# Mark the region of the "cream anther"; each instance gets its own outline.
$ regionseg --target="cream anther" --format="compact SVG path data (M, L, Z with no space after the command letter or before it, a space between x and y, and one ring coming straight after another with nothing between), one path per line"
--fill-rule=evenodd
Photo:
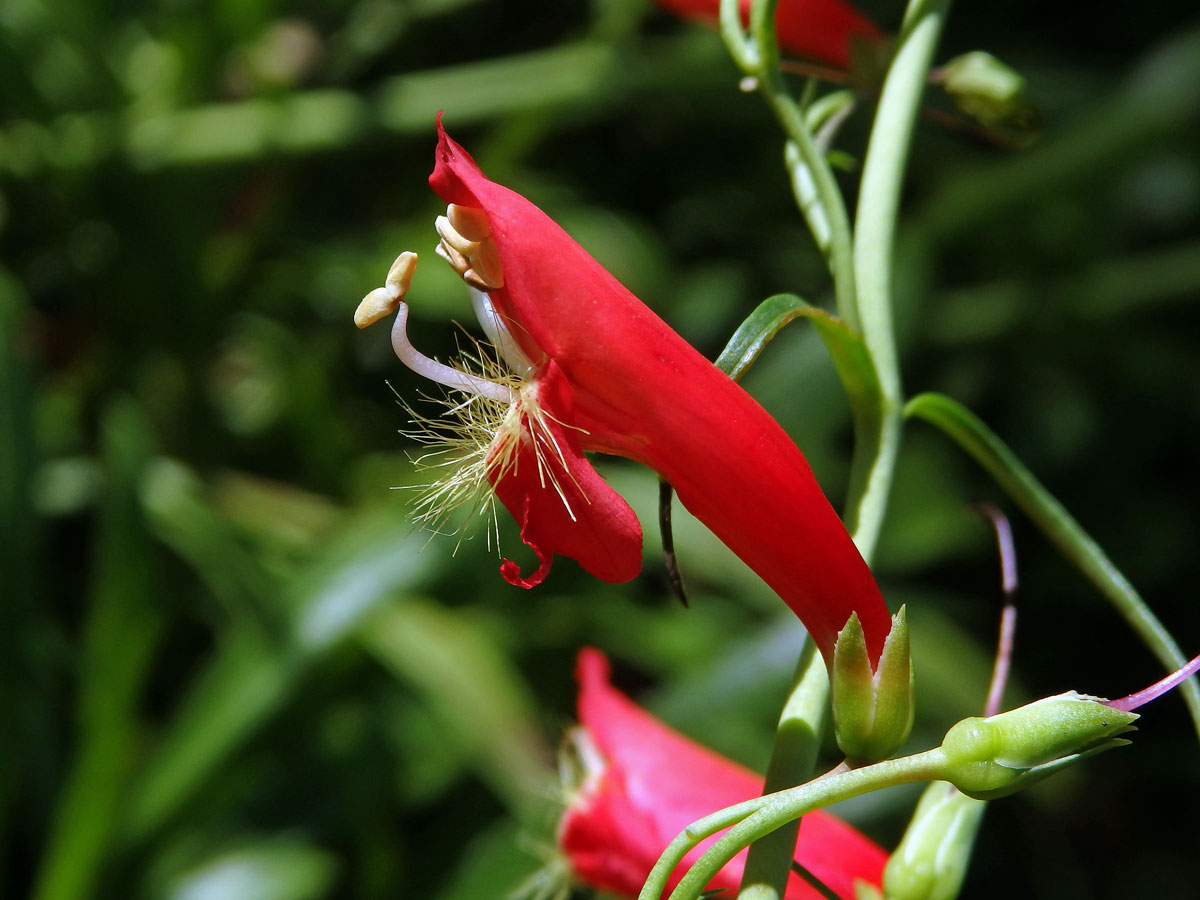
M356 309L354 315L354 322L359 329L365 328L391 314L398 304L399 300L394 291L386 287L381 287L373 290L364 297Z
M410 251L405 251L400 254L393 263L389 270L385 283L386 287L398 289L400 299L404 297L407 292L418 261L417 253Z
M469 263L463 255L457 250L443 241L439 243L435 249L435 253L447 261L460 275L470 267Z
M494 241L489 239L479 243L475 252L470 257L472 268L480 279L488 285L488 289L498 289L504 286L503 271L497 246Z
M469 256L477 249L478 243L468 239L453 228L448 218L444 216L440 216L435 219L435 228L444 242L464 256Z
M393 349L400 361L413 371L440 384L507 405L516 401L515 392L507 386L486 380L443 364L419 352L409 341L406 330L409 311L408 305L400 301L391 334Z
M361 301L354 314L354 320L357 327L362 329L390 315L397 307L407 292L418 260L417 253L406 251L398 256L388 273L385 286L372 290Z
M447 216L439 216L435 221L435 227L441 239L436 252L448 261L451 265L469 285L483 291L495 290L504 286L503 273L498 250L494 240L485 234L478 240L471 240L457 230ZM468 230L475 234L480 234L480 222L460 212L458 216L466 221ZM485 216L482 225L487 225ZM460 210L467 208L453 207Z
M490 223L486 214L482 209L454 204L449 204L447 211L447 219L456 232L466 239L473 241L482 241L491 236L492 231Z
M490 283L479 276L471 266L469 261L451 246L443 241L435 248L435 252L449 263L470 287L483 291L490 291L502 286Z

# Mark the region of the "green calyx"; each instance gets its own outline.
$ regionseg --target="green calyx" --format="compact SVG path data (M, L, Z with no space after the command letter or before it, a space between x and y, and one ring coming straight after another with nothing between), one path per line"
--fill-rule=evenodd
M862 765L886 758L896 751L908 737L914 718L913 677L905 611L903 607L892 619L892 626L876 667L872 669L861 624L856 614L852 614L835 643L831 688L834 727L838 744L852 765Z
M1007 795L1086 756L1128 743L1117 736L1133 729L1137 714L1114 709L1093 698L1072 691L1043 699L1011 711L987 718L968 718L954 725L947 734L941 748L947 760L942 776L970 796L986 799Z

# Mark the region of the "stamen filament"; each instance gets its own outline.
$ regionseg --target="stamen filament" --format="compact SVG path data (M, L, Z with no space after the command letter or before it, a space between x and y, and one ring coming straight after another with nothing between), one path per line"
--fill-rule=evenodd
M435 382L451 388L473 394L504 404L512 404L516 399L515 392L507 386L490 381L443 364L419 352L410 342L407 335L408 304L400 301L391 333L393 349L400 361L413 371Z

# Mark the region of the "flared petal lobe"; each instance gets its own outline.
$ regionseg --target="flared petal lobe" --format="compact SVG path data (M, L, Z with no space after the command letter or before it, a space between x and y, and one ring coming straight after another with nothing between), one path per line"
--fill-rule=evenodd
M798 448L772 417L739 386L694 349L622 285L543 212L520 195L487 179L466 151L448 137L439 125L439 144L431 186L445 201L485 211L504 271L504 286L491 292L492 303L529 359L540 365L553 360L574 394L571 420L582 450L618 454L649 465L674 486L682 503L773 588L803 621L829 663L837 633L857 610L873 663L877 660L890 626L890 616L876 583Z
M627 897L635 897L665 845L690 823L720 809L759 796L762 778L683 736L646 712L610 685L608 660L598 651L585 648L578 657L577 676L579 682L578 715L582 727L603 758L605 768L588 781L568 809L559 826L559 845L570 860L575 876L583 883ZM883 849L852 827L821 810L803 817L795 858L841 897L852 900L857 879L878 886L888 856ZM728 863L707 887L736 891L746 861L744 852ZM804 900L821 896L794 874L789 882L785 900ZM711 843L710 839L691 851L669 881L671 888Z
M516 562L505 560L500 572L513 585L529 588L539 583L548 573L554 554L572 557L589 573L609 583L620 583L636 577L641 567L642 539L640 524L627 503L606 483L585 458L579 446L579 432L571 427L571 389L557 365L550 360L541 369L534 385L519 402L517 413L523 419L522 432L513 457L505 464L488 470L495 493L520 525L522 541L536 553L540 565L530 577L522 577Z
M853 6L843 0L779 0L776 17L776 34L780 48L786 53L845 69L851 67L852 41L856 39L875 44L883 39L882 31ZM715 23L719 17L720 0L658 0L659 5L681 17ZM740 0L743 23L747 23L751 0Z

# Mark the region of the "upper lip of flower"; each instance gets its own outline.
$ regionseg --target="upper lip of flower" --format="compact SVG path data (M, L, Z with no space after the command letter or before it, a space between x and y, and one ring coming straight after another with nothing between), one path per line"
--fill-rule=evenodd
M446 135L439 118L439 141L431 184L471 234L462 234L449 215L437 225L452 264L470 284L476 264L483 266L493 287L486 295L484 323L499 335L504 354L522 367L517 388L488 388L445 366L433 376L455 388L514 403L519 415L500 417L512 427L496 439L506 441L507 465L483 467L496 493L520 525L522 538L539 556L539 569L526 579L507 561L501 571L511 582L531 587L544 577L554 554L571 556L604 581L617 582L634 577L640 569L641 533L635 514L586 461L585 449L627 456L652 467L675 487L681 502L780 594L802 619L829 662L836 636L854 610L858 612L872 661L877 660L890 626L888 610L870 573L795 444L761 406L647 308L543 212L520 195L487 179L467 153ZM479 247L495 247L495 258L484 258ZM499 459L494 443L487 459Z

